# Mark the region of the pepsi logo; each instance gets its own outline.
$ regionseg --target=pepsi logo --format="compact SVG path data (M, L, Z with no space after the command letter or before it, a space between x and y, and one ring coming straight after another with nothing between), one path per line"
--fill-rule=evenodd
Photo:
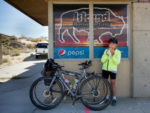
M59 56L65 55L66 51L64 49L60 49L58 52Z

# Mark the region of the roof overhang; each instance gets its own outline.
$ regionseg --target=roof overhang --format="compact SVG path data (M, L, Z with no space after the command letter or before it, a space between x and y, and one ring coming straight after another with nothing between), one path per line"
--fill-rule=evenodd
M40 24L46 26L48 25L48 2L47 4L46 0L4 0L13 6L17 9L19 10L34 20Z
M48 0L4 0L13 6L17 9L19 10L34 20L40 24L46 26L48 25ZM92 0L95 1L102 1L109 2L107 1L111 2L109 1L114 2L128 2L133 0ZM88 0L53 0L53 2L57 1L58 2L63 1L61 2L65 2L68 1L66 2L81 1L90 1Z

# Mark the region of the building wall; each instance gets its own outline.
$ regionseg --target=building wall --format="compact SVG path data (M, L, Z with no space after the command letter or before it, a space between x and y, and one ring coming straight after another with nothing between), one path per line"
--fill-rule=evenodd
M127 97L131 96L131 92L130 90L131 86L130 67L130 58L128 59L123 59L122 58L121 63L118 68L117 83L117 96L126 97ZM50 42L49 47L49 58L53 58L53 45L52 47L53 43L53 14L52 9L53 9L52 5L52 1L49 1L48 11L49 17L49 44ZM57 60L58 63L66 67L65 68L65 69L70 70L76 70L80 67L78 65L79 63L85 61L80 59L81 60ZM93 64L89 71L101 72L101 63L99 58L99 60L95 60L94 58L93 63ZM90 51L93 52L93 49ZM129 50L130 52L130 47ZM98 0L100 1L102 0Z
M150 50L149 52L150 48L150 3L134 3L133 6L133 73L134 77L133 86L133 96L136 97L150 97Z
M131 96L130 91L130 67L129 60L127 60L123 59L121 62L121 63L118 68L117 81L117 96L122 97L127 97ZM78 63L79 65L80 61L76 62L78 61L67 61L69 62L65 61L64 62L60 60L59 59L58 63L65 66L65 69L75 71L79 69ZM93 60L92 65L88 71L92 72L93 71L97 72L95 73L100 73L101 71L101 64L100 60ZM83 62L82 60L81 62Z

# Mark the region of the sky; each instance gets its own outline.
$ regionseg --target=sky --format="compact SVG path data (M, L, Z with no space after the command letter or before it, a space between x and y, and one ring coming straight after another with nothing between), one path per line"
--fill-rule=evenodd
M42 37L43 35L43 37L48 36L48 28L47 26L43 26L39 24L35 21L18 10L4 1L5 0L0 0L0 33L7 35L13 36L11 35L13 35L18 37L23 36L34 38Z

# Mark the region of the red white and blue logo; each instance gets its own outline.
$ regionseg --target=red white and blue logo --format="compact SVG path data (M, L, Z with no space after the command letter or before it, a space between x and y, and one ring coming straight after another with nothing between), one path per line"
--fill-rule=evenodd
M64 49L60 49L58 52L59 56L61 56L65 55L66 51Z
M57 59L62 59L75 58L75 59L80 58L89 58L89 47L76 47L78 48L72 47L55 47L54 50L54 58Z

